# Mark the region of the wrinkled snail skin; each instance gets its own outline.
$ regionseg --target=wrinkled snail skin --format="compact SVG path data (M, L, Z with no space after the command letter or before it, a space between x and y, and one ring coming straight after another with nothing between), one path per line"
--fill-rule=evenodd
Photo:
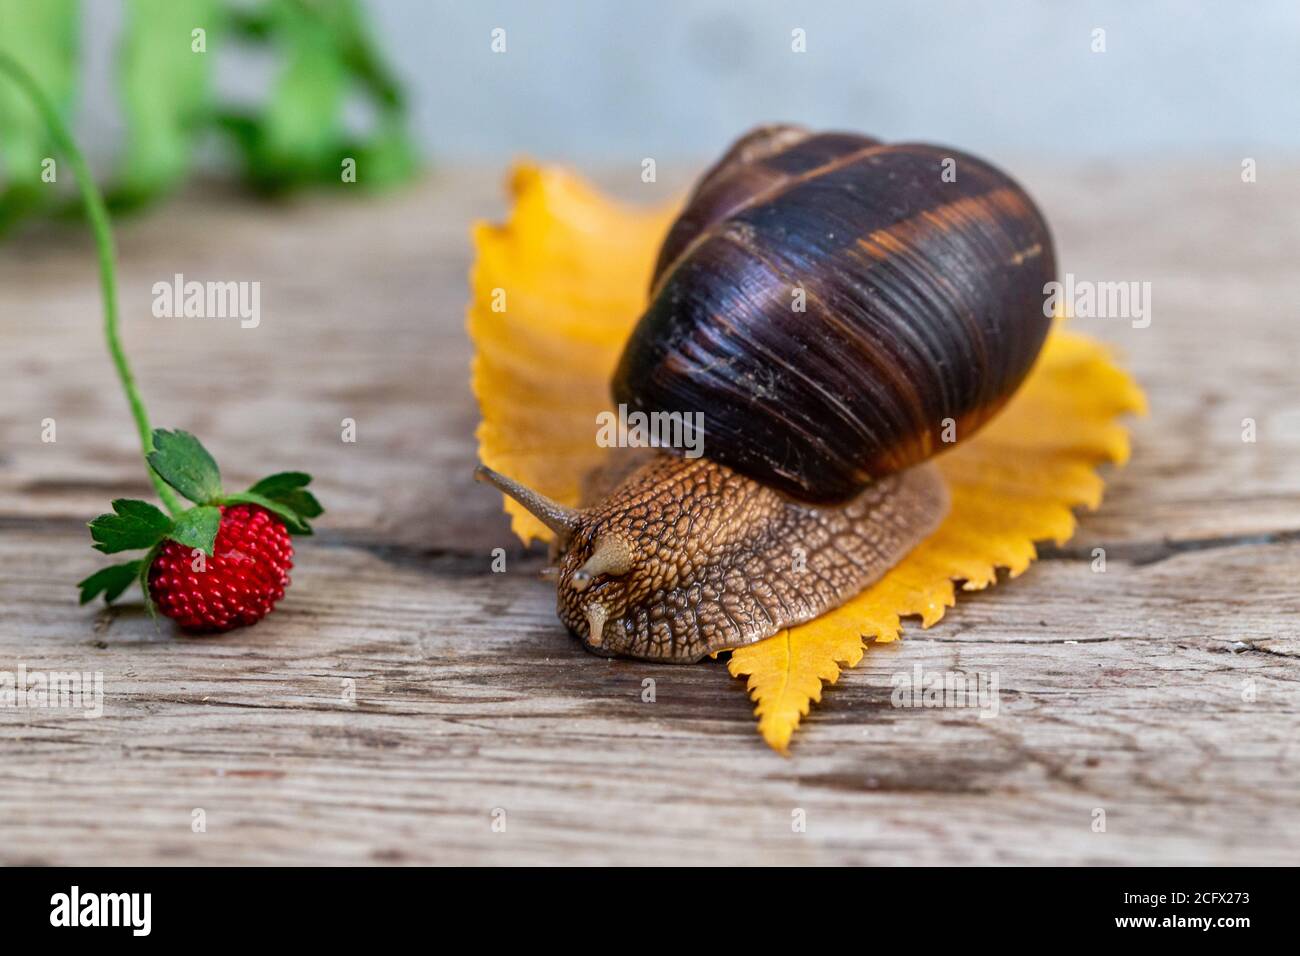
M562 506L483 466L475 474L512 497L556 534L551 556L558 566L557 606L560 619L594 653L685 663L763 639L827 613L877 580L938 526L948 510L947 490L930 459L953 441L964 441L1008 400L1028 372L1048 332L1043 287L1056 276L1051 234L1030 198L1008 177L982 161L952 150L917 144L887 145L865 137L770 125L747 134L702 178L662 246L647 308L627 342L612 381L613 398L633 411L704 416L703 458L690 459L662 451L618 449L584 484L582 509Z
M613 399L633 410L705 414L705 454L763 483L809 502L846 501L876 478L928 459L944 448L944 437L966 440L1005 403L1029 371L1051 324L1043 312L1044 286L1056 277L1053 245L1048 227L1032 201L1011 179L983 161L951 149L919 144L891 144L843 133L814 134L792 127L765 127L745 137L703 178L665 241L653 280L651 303L627 343L613 379ZM952 160L956 181L945 181L945 160Z
M935 528L948 511L944 484L932 465L924 465L881 479L842 507L820 507L799 502L714 462L656 453L621 482L605 499L582 512L559 560L558 617L595 653L688 664L715 652L748 644L825 614L875 581Z
M705 458L693 460L641 449L617 449L605 469L609 488L587 507L577 510L556 504L482 465L475 476L513 497L556 533L551 555L558 564L557 609L561 621L595 654L692 664L706 655L752 643L825 614L874 582L936 528L949 509L945 486L933 464L920 465L877 481L844 506L819 506L799 502ZM605 483L597 476L593 490Z

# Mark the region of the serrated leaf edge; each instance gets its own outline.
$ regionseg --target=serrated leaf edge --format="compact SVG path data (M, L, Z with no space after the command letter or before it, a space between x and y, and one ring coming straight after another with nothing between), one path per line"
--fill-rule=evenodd
M182 429L154 429L150 438L154 448L146 457L147 464L154 473L178 493L188 500L198 505L215 504L223 494L220 470L215 458L194 434ZM162 455L159 437L164 436L162 445L176 435L191 439L211 464L215 478L216 492L204 500L193 496L180 487L158 468L157 461Z
M113 565L108 565L98 569L85 577L75 585L80 590L79 601L79 606L83 606L89 603L102 594L106 605L111 605L113 601L122 595L131 584L138 580L140 558ZM97 576L110 569L125 568L132 565L137 565L127 583L110 595L111 588L104 587L92 593L87 593L87 585Z

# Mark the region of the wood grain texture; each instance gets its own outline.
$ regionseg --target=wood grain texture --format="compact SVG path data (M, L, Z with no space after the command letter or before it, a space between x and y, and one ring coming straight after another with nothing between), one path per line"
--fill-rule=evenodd
M182 199L120 228L125 335L157 424L200 433L235 485L285 467L312 471L329 513L300 549L293 589L267 622L220 638L184 638L150 623L134 601L114 611L77 607L72 583L101 564L82 525L117 495L149 496L126 412L102 350L92 249L78 232L37 228L0 249L0 669L103 671L104 717L0 708L0 863L1294 863L1300 848L1300 355L1297 169L1244 186L1231 162L1220 168L1014 168L1055 227L1060 264L1081 279L1151 281L1154 310L1149 329L1118 320L1078 320L1075 327L1113 341L1150 392L1152 415L1134 425L1134 457L1074 539L1011 584L964 598L939 626L870 652L827 693L784 760L758 739L742 687L718 662L683 668L589 656L555 620L553 588L535 578L542 559L517 548L494 496L472 482L474 409L467 385L468 346L462 330L469 219L503 212L496 176L452 171L375 203L317 199L271 208L226 195ZM263 319L257 330L224 320L153 319L149 287L180 272L188 278L261 280ZM1000 713L891 706L892 678L916 667L998 675ZM489 573L491 548L507 548L508 574ZM342 418L356 418L358 442L339 442ZM43 418L57 420L58 442L40 442ZM1090 570L1095 546L1107 549L1106 573ZM1258 441L1241 442L1245 417L1256 419ZM191 832L193 809L206 811L207 832ZM807 832L791 832L793 810L806 811ZM1106 833L1092 831L1095 809L1106 810ZM506 832L492 831L495 808L505 809ZM655 702L642 701L644 679L655 680Z

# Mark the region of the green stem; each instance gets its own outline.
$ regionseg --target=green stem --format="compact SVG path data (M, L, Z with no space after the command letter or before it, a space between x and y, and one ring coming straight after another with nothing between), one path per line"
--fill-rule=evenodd
M57 148L62 152L74 172L97 248L104 310L104 333L108 348L136 424L150 477L161 499L174 516L186 509L178 495L148 464L148 455L153 451L152 432L147 413L118 334L118 312L115 267L115 248L107 211L85 160L55 107L31 75L8 53L0 51L0 72L5 73L26 92L41 115Z

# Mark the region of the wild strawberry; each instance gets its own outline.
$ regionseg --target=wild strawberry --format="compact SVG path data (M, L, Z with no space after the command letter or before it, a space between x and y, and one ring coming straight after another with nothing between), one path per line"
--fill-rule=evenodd
M220 508L222 515L211 559L195 553L192 549L173 541L164 541L148 572L149 592L159 611L185 629L197 632L220 632L257 623L282 598L289 583L294 551L285 525L262 507L240 505Z
M311 477L301 472L276 473L240 493L224 493L217 464L194 436L181 431L154 430L147 461L172 515L141 500L119 499L112 502L114 513L101 515L89 524L95 548L106 553L147 548L145 557L102 569L80 583L83 604L102 592L109 603L139 579L149 605L189 631L213 633L258 623L285 595L294 552L289 534L311 534L309 521L324 510L307 489ZM188 508L180 497L194 503Z

